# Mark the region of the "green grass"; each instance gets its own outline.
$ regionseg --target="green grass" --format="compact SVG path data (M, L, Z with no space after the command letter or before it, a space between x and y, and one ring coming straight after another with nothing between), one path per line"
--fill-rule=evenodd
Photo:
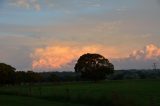
M25 102L25 98L30 98L32 102L33 101L36 101L33 103L40 103L41 106L41 102L37 102L42 100L42 104L46 102L51 103L49 102L61 103L59 102L66 103L77 104L98 105L100 106L108 104L108 106L159 106L160 104L160 80L123 80L121 81L106 81L94 83L90 82L69 83L65 83L57 85L51 84L46 84L27 86L28 85L22 86L10 86L0 87L0 94L3 94L4 98L7 98L6 102L2 102L5 104L8 101L13 99L8 99L8 98L12 98L12 96L16 96L16 98L22 98L22 101L21 99L16 99L14 98L15 103L17 103L21 100L21 102ZM56 104L56 106L62 105L64 104ZM50 106L50 104L45 103L48 104L45 106ZM9 106L10 105L3 105L5 106ZM37 105L39 104L35 104L35 106ZM24 106L26 105L22 105L20 106Z
M63 103L52 101L45 100L31 97L16 96L14 95L0 95L0 106L85 106L83 105L68 103Z

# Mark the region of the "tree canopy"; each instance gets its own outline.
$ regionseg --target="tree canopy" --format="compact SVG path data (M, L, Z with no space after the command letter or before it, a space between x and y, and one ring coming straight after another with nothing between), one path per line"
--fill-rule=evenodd
M85 54L81 56L80 57L77 62L75 66L75 72L80 73L82 78L88 79L95 80L105 79L106 78L106 74L110 74L114 72L114 66L113 64L109 62L109 60L99 54L92 54L89 53Z
M15 70L17 70L13 67L9 65L4 63L0 63L0 84L13 83L14 82L14 78Z

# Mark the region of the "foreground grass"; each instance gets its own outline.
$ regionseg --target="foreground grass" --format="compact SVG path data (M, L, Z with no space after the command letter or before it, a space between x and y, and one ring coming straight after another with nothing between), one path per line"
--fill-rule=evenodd
M11 98L10 95L16 95L17 98L22 98L19 96L23 96L23 98L27 97L25 96L32 97L33 100L30 101L36 101L33 103L38 103L38 100L42 101L42 104L39 101L40 105L41 105L46 102L47 100L49 104L46 103L46 106L50 106L50 102L56 101L57 103L61 102L66 103L77 103L91 105L107 106L105 105L112 106L159 106L160 104L160 80L123 80L121 81L107 81L94 83L90 82L72 83L55 84L48 84L44 85L42 84L38 85L26 86L10 86L0 87L0 94L6 95L7 96L3 98ZM17 99L13 99L18 102L21 100ZM56 104L55 106L64 105L62 104ZM25 99L20 101L25 102ZM5 103L3 104L7 103L7 99ZM7 106L9 105L5 105L3 106ZM24 106L26 105L22 105L20 106Z
M0 106L85 106L83 105L68 103L62 103L53 101L49 101L47 100L41 99L30 97L19 96L11 95L0 95Z

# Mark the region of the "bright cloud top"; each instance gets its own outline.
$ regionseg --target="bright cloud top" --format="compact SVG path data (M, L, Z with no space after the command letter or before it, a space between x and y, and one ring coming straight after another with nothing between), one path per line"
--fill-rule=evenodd
M35 49L34 53L31 54L33 61L32 65L33 69L58 69L66 66L75 60L79 58L78 57L85 53L97 53L104 54L106 56L110 57L118 54L116 50L114 48L108 47L110 48L105 48L104 46L100 45L84 45L86 46L78 45L52 45L54 46L49 46L45 48L39 48Z
M153 62L157 62L157 61L160 57L160 48L153 44L150 44L144 47L144 49L132 51L130 55L128 53L128 57L121 54L119 50L113 47L108 47L101 45L97 44L89 45L83 45L67 43L58 43L60 44L56 44L42 48L36 48L32 54L31 53L32 63L32 68L35 70L62 70L60 69L67 70L73 70L74 65L76 60L82 55L86 53L97 53L101 54L107 58L108 58L114 62L117 67L116 63L117 65L118 63L121 67L118 68L122 68L128 64L130 64L128 68L142 68L141 66L145 67L150 65Z
M131 58L140 59L146 59L144 60L151 59L158 59L159 56L160 58L160 48L153 44L151 44L147 45L144 49L140 50L137 50L133 52L130 56Z
M148 44L150 45L146 45L144 48L137 50L136 50L130 53L132 54L128 55L128 57L120 58L116 59L112 59L113 63L114 64L116 69L152 69L153 67L153 63L160 64L160 48L157 46L153 44ZM157 67L158 68L160 68L158 64Z

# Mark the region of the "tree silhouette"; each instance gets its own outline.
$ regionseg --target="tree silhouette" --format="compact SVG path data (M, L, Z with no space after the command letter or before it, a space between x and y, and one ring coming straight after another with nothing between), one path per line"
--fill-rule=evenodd
M108 59L107 59L102 56L98 54L92 54L88 53L86 54L85 54L81 56L80 57L77 62L74 68L75 68L75 72L80 73L82 78L93 80L97 80L104 79L106 78L106 74L110 74L114 72L114 68L113 64L108 61Z
M30 70L31 71L27 71L26 74L26 81L29 83L41 82L42 78L42 76L41 75Z
M22 71L18 71L16 72L15 73L15 83L18 84L22 84L26 82L27 82L27 80L26 75L27 77L26 72Z
M13 84L14 83L15 75L15 70L17 70L13 67L9 65L4 63L0 63L0 84Z
M49 77L49 80L52 82L59 82L60 81L60 77L55 74L51 74Z

